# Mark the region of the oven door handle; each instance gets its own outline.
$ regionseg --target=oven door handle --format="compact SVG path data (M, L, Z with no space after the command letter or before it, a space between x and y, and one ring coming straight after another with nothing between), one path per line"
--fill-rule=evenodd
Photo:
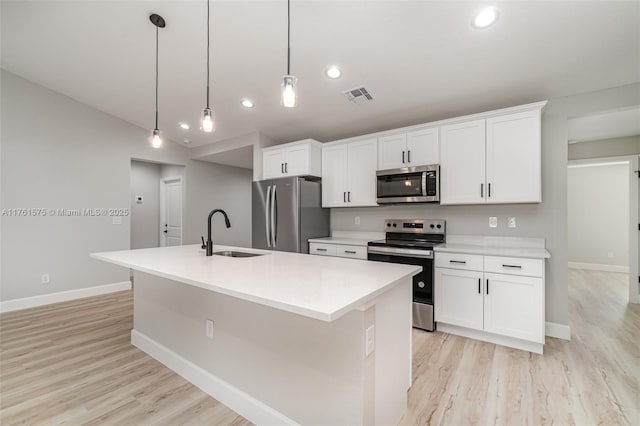
M382 254L386 255L402 257L420 258L433 259L433 254L432 250L423 250L407 249L388 247L373 247L369 246L368 249L368 254Z

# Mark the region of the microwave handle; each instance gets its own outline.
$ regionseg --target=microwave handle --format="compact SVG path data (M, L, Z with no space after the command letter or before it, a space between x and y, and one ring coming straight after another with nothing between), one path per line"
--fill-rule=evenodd
M423 196L427 196L427 183L426 185L427 179L427 172L422 172L422 185L421 183L422 189L422 194Z

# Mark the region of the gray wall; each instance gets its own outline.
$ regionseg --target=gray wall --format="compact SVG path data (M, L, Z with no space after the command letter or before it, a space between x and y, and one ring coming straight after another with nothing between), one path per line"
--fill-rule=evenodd
M132 160L131 165L131 225L130 248L135 249L155 247L159 247L159 212L160 206L159 195L161 172L161 165L153 163ZM137 202L137 196L143 196L142 204Z
M624 266L629 266L629 164L607 164L588 167L569 167L568 173L569 262Z
M231 232L218 231L218 241L236 245L250 245L250 199L251 171L190 160L189 150L167 140L162 149L153 149L148 142L149 130L138 127L2 70L0 76L1 103L0 158L1 163L0 204L2 208L130 208L130 172L131 158L185 166L185 211L186 215L183 244L198 243L200 235L206 232L205 219L210 206L229 209L233 226ZM130 245L130 217L125 217L121 225L113 225L111 217L47 217L1 217L1 244L0 301L9 300L124 281L130 278L127 270L88 258L91 252L128 249ZM51 283L44 285L40 283L40 275L49 272Z
M586 159L608 157L622 156L640 154L640 135L634 136L594 141L582 142L571 144L568 149L569 160Z
M381 231L384 218L396 217L425 217L447 219L448 232L454 234L516 236L542 237L546 239L546 245L552 257L546 263L546 321L562 324L569 324L568 308L567 267L568 258L567 181L568 146L568 119L593 113L636 105L640 105L640 84L634 84L594 92L550 100L543 113L542 132L542 203L530 205L477 206L431 206L383 207L352 209L332 209L331 216L332 230ZM516 216L518 228L512 230L506 227L507 216ZM497 216L499 220L498 228L489 229L488 216ZM353 220L356 215L361 216L361 226L356 226Z

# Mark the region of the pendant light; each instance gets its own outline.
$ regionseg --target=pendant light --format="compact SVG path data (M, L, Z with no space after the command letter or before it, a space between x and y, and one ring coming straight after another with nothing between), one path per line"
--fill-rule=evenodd
M156 28L156 59L155 66L156 64L155 73L155 127L152 134L152 138L151 143L152 147L156 148L160 148L162 145L162 140L160 136L160 132L158 128L158 40L159 28L164 28L166 24L164 19L160 15L152 14L149 18Z
M207 0L207 69L206 97L206 107L203 111L203 116L201 124L202 130L209 133L215 131L215 123L214 119L213 112L210 107L209 103L210 97L210 64L210 0Z
M287 0L287 74L283 78L281 102L282 106L290 108L297 106L297 96L295 86L298 79L290 74L290 0Z

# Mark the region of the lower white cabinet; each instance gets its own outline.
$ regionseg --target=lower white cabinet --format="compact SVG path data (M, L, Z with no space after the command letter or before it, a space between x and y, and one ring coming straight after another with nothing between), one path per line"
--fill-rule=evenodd
M533 259L487 256L464 254L436 253L435 284L434 288L435 298L435 319L439 330L534 352L541 353L544 342L544 261L540 259Z
M309 253L317 255L340 257L352 258L366 260L367 258L367 246L346 245L342 244L320 243L311 242L309 245Z

